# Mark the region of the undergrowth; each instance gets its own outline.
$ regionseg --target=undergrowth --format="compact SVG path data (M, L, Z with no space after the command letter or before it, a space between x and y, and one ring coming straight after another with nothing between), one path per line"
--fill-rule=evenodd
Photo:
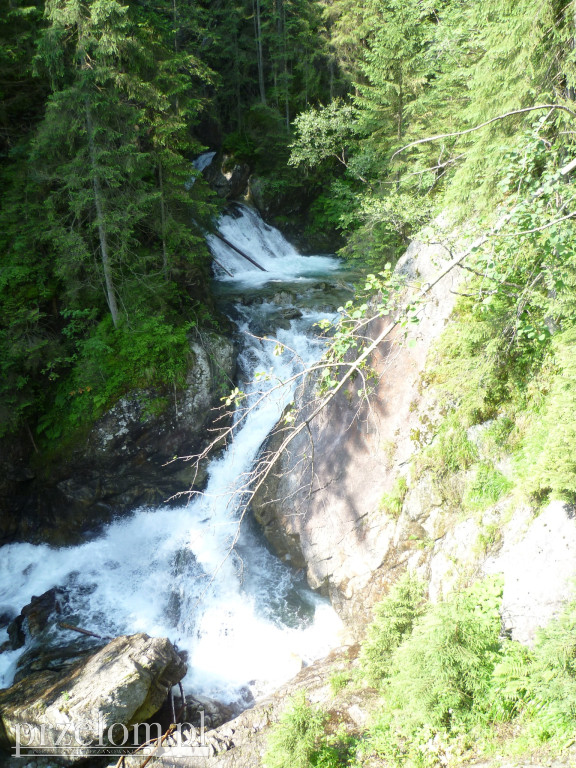
M396 478L393 488L390 493L384 493L381 498L379 508L380 512L386 514L395 519L399 517L408 488L407 481L405 477L401 475Z
M292 700L277 726L273 727L264 764L268 768L308 768L313 766L357 768L366 764L424 768L453 765L493 753L501 755L525 754L544 749L557 756L574 743L576 728L576 601L569 604L562 615L537 634L533 651L502 635L500 611L502 584L500 577L489 577L435 605L423 602L423 585L412 576L403 577L379 605L360 654L360 667L353 683L357 691L367 684L380 690L380 700L365 730L338 728L339 704L329 711L308 703L302 691Z
M107 317L83 335L73 333L70 339L71 349L66 360L54 360L45 372L53 388L52 401L39 421L37 430L43 442L53 444L74 434L84 424L90 424L125 393L136 390L184 386L191 354L188 336L193 324L187 323L177 326L161 316L151 318L142 316L134 319L130 326L123 325L115 329ZM167 401L159 395L142 404L145 412L157 413L165 407Z

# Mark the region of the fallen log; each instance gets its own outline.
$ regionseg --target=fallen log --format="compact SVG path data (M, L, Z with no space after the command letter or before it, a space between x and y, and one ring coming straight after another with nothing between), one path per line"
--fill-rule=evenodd
M96 633L73 625L63 622L59 622L59 627L64 629L77 632L87 636L91 636L100 639L110 640L114 640L114 638L107 636L103 636Z
M267 270L263 267L256 261L250 256L244 252L239 248L218 232L213 232L212 234L219 239L245 259L253 265L262 271L266 272Z

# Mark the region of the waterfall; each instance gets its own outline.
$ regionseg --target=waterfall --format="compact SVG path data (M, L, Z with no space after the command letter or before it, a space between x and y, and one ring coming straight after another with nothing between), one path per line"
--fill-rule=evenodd
M256 525L248 518L239 521L239 501L235 489L252 466L265 439L294 393L288 386L261 400L246 420L237 424L233 441L223 453L211 461L206 491L180 507L141 508L109 525L99 537L77 546L57 549L45 545L13 544L3 547L0 562L0 608L18 612L30 599L57 585L67 589L67 614L80 626L106 636L139 632L168 637L188 654L189 671L184 683L185 689L227 702L239 702L249 688L253 696L260 696L291 677L301 664L322 656L338 643L339 620L329 603L308 589L304 578L269 552ZM252 401L265 384L253 381L256 371L267 371L272 382L285 379L320 356L323 344L314 336L314 324L329 314L312 307L324 294L327 280L333 282L340 263L332 257L300 255L277 230L265 224L255 211L240 205L220 220L219 231L225 238L255 258L266 271L258 270L218 238L209 237L209 244L222 268L216 267L220 289L229 299L242 342L240 361L243 381L239 385ZM19 652L0 654L0 685L9 686ZM278 356L275 342L260 337L259 329L278 327L273 336L292 350ZM307 296L303 306L291 307L290 296Z

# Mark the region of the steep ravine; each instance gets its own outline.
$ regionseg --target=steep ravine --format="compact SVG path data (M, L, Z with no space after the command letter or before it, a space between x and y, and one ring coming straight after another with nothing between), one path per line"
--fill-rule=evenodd
M423 384L431 350L450 318L459 276L452 273L435 287L420 311L421 322L407 331L400 327L370 361L379 378L376 391L368 403L360 401L352 386L340 394L310 426L315 450L310 454L310 435L279 458L273 473L253 503L253 510L276 554L305 571L310 585L329 597L357 640L361 640L375 604L407 568L426 579L432 601L485 574L500 573L504 576L503 621L510 636L530 645L537 628L546 624L567 601L576 571L576 521L570 509L556 501L537 515L528 507L513 508L506 499L481 514L459 515L440 498L425 473L415 478L410 472L411 463L426 437L422 436L438 416L435 395ZM207 733L212 757L173 758L174 764L189 768L217 766L260 767L270 727L279 717L289 696L304 688L312 702L321 704L347 732L358 734L365 728L378 695L372 690L346 689L334 692L330 682L334 674L347 673L356 664L358 645L352 643L305 667L294 679L231 721ZM271 291L245 294L244 305L263 306L258 333L281 332L299 317L290 306L295 291ZM447 258L445 248L414 242L397 265L412 289L432 280ZM123 404L108 418L115 419L92 438L105 448L112 430L128 442L123 426L126 416ZM383 495L393 493L399 477L407 482L397 514L391 514L382 503ZM232 283L224 292L224 300L238 304L239 291ZM315 283L306 290L329 293L329 283ZM371 332L375 336L384 321L375 320ZM237 305L236 320L242 322L244 309ZM267 445L274 448L276 438L272 434ZM312 298L305 296L299 314ZM487 536L497 528L499 536ZM140 763L130 758L130 767Z
M406 335L400 331L371 360L380 377L378 391L369 404L359 404L353 393L342 393L311 426L314 443L313 465L302 461L303 454L310 454L308 437L279 458L266 488L254 500L255 513L275 551L306 568L310 584L328 594L357 637L362 638L374 603L381 599L403 571L410 569L426 580L430 599L434 601L484 575L498 573L504 577L502 620L507 635L531 646L537 629L559 614L572 592L576 571L576 519L570 507L555 501L539 512L506 498L483 513L457 513L439 497L426 474L413 480L408 469L426 432L437 415L435 397L422 383L429 353L449 319L459 275L453 274L437 285L422 311L422 321ZM329 714L330 727L361 735L379 698L373 689L344 688L335 692L329 681L336 675L355 667L359 646L351 644L305 670L265 701L207 735L213 758L183 758L174 762L187 768L226 766L249 768L261 766L271 725L278 719L291 695L304 688L311 702L320 704ZM414 242L397 267L416 285L431 281L447 257L443 248ZM392 490L398 476L406 478L407 488L396 516L382 509L381 497ZM539 764L538 756L513 760L510 765ZM567 752L558 765L571 761ZM465 760L477 761L479 757L471 753ZM501 764L500 757L485 765ZM267 444L274 449L274 435Z
M456 512L440 498L426 473L415 477L410 467L421 446L432 441L434 423L439 417L435 394L427 389L425 372L429 353L451 316L459 274L451 273L436 285L419 311L421 321L410 329L399 328L373 356L371 363L379 378L375 394L366 402L360 401L353 385L338 395L310 425L314 447L307 462L301 460L310 439L306 435L279 458L273 474L253 503L255 514L275 549L306 567L309 583L329 596L346 621L361 636L373 606L405 567L414 570L428 580L430 597L435 601L457 586L484 573L504 572L506 579L503 608L506 628L523 643L532 641L536 627L545 625L570 595L570 582L576 575L576 521L570 507L554 501L539 515L524 504L517 507L507 498L481 514ZM413 242L396 267L414 288L431 281L446 261L448 252L441 246ZM400 476L406 482L397 514L386 511L382 499L393 491ZM375 336L384 321L375 319L371 333ZM486 543L487 531L499 531Z
M303 257L252 209L236 206L219 221L220 234L265 267L259 269L216 237L211 244L216 253L221 287L238 331L238 386L244 390L241 408L222 423L234 425L232 434L206 462L201 492L168 504L140 506L69 546L23 543L5 545L0 563L0 601L9 636L0 656L0 676L6 686L25 679L31 665L34 672L68 663L61 648L73 644L70 624L105 638L138 633L169 637L188 655L188 674L183 684L186 694L203 694L240 710L338 643L339 620L327 600L309 590L303 575L270 554L256 526L242 513L243 488L263 441L293 396L297 373L322 355L322 344L314 330L315 322L335 315L335 309L350 292L339 261L328 256ZM196 361L186 393L176 393L176 415L188 419L174 439L185 441L183 454L195 453L195 428L205 440L214 435L205 429L213 402L230 389L230 381L218 376L231 353L218 369L195 347ZM138 419L142 414L132 401L121 402L91 433L89 440L94 457L100 451L115 456L120 478L132 459L139 459ZM87 496L93 491L81 474L70 491ZM194 470L178 460L171 462L185 471L188 490ZM287 347L286 355L275 354L276 342L266 334L273 334ZM36 631L39 602L46 604L42 626ZM88 515L81 514L78 521L85 535ZM20 620L9 623L26 606ZM147 457L140 455L145 473Z

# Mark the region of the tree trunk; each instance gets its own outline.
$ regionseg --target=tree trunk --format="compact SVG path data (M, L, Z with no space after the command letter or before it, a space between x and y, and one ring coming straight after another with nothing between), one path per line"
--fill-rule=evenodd
M286 129L289 133L290 125L289 96L289 77L288 68L287 45L286 15L285 6L283 0L279 0L282 48L284 77L284 91L285 113Z
M158 173L160 192L161 224L162 249L163 257L163 271L165 279L168 280L169 278L168 259L166 239L166 219L164 195L163 182L163 174L161 160L158 165Z
M174 48L177 53L178 51L178 30L179 32L178 24L178 20L177 5L176 0L173 0L172 6L173 18L174 40Z
M403 86L402 71L401 68L399 72L398 93L399 102L398 105L397 128L397 136L400 141L403 136L403 110L404 106L403 99Z
M253 0L254 16L255 31L257 51L258 79L259 83L260 99L262 104L266 105L266 97L264 75L263 47L262 43L261 14L260 0Z
M98 175L92 118L88 102L86 102L86 123L89 146L93 190L102 263L106 289L106 296L114 327L118 327L118 311L109 254L103 207L103 199L99 175Z
M399 97L397 123L397 137L399 141L403 138L403 110L404 106L403 99L403 89L402 70L400 67L399 76L399 86L398 95ZM400 169L397 170L396 177L396 191L400 192Z

